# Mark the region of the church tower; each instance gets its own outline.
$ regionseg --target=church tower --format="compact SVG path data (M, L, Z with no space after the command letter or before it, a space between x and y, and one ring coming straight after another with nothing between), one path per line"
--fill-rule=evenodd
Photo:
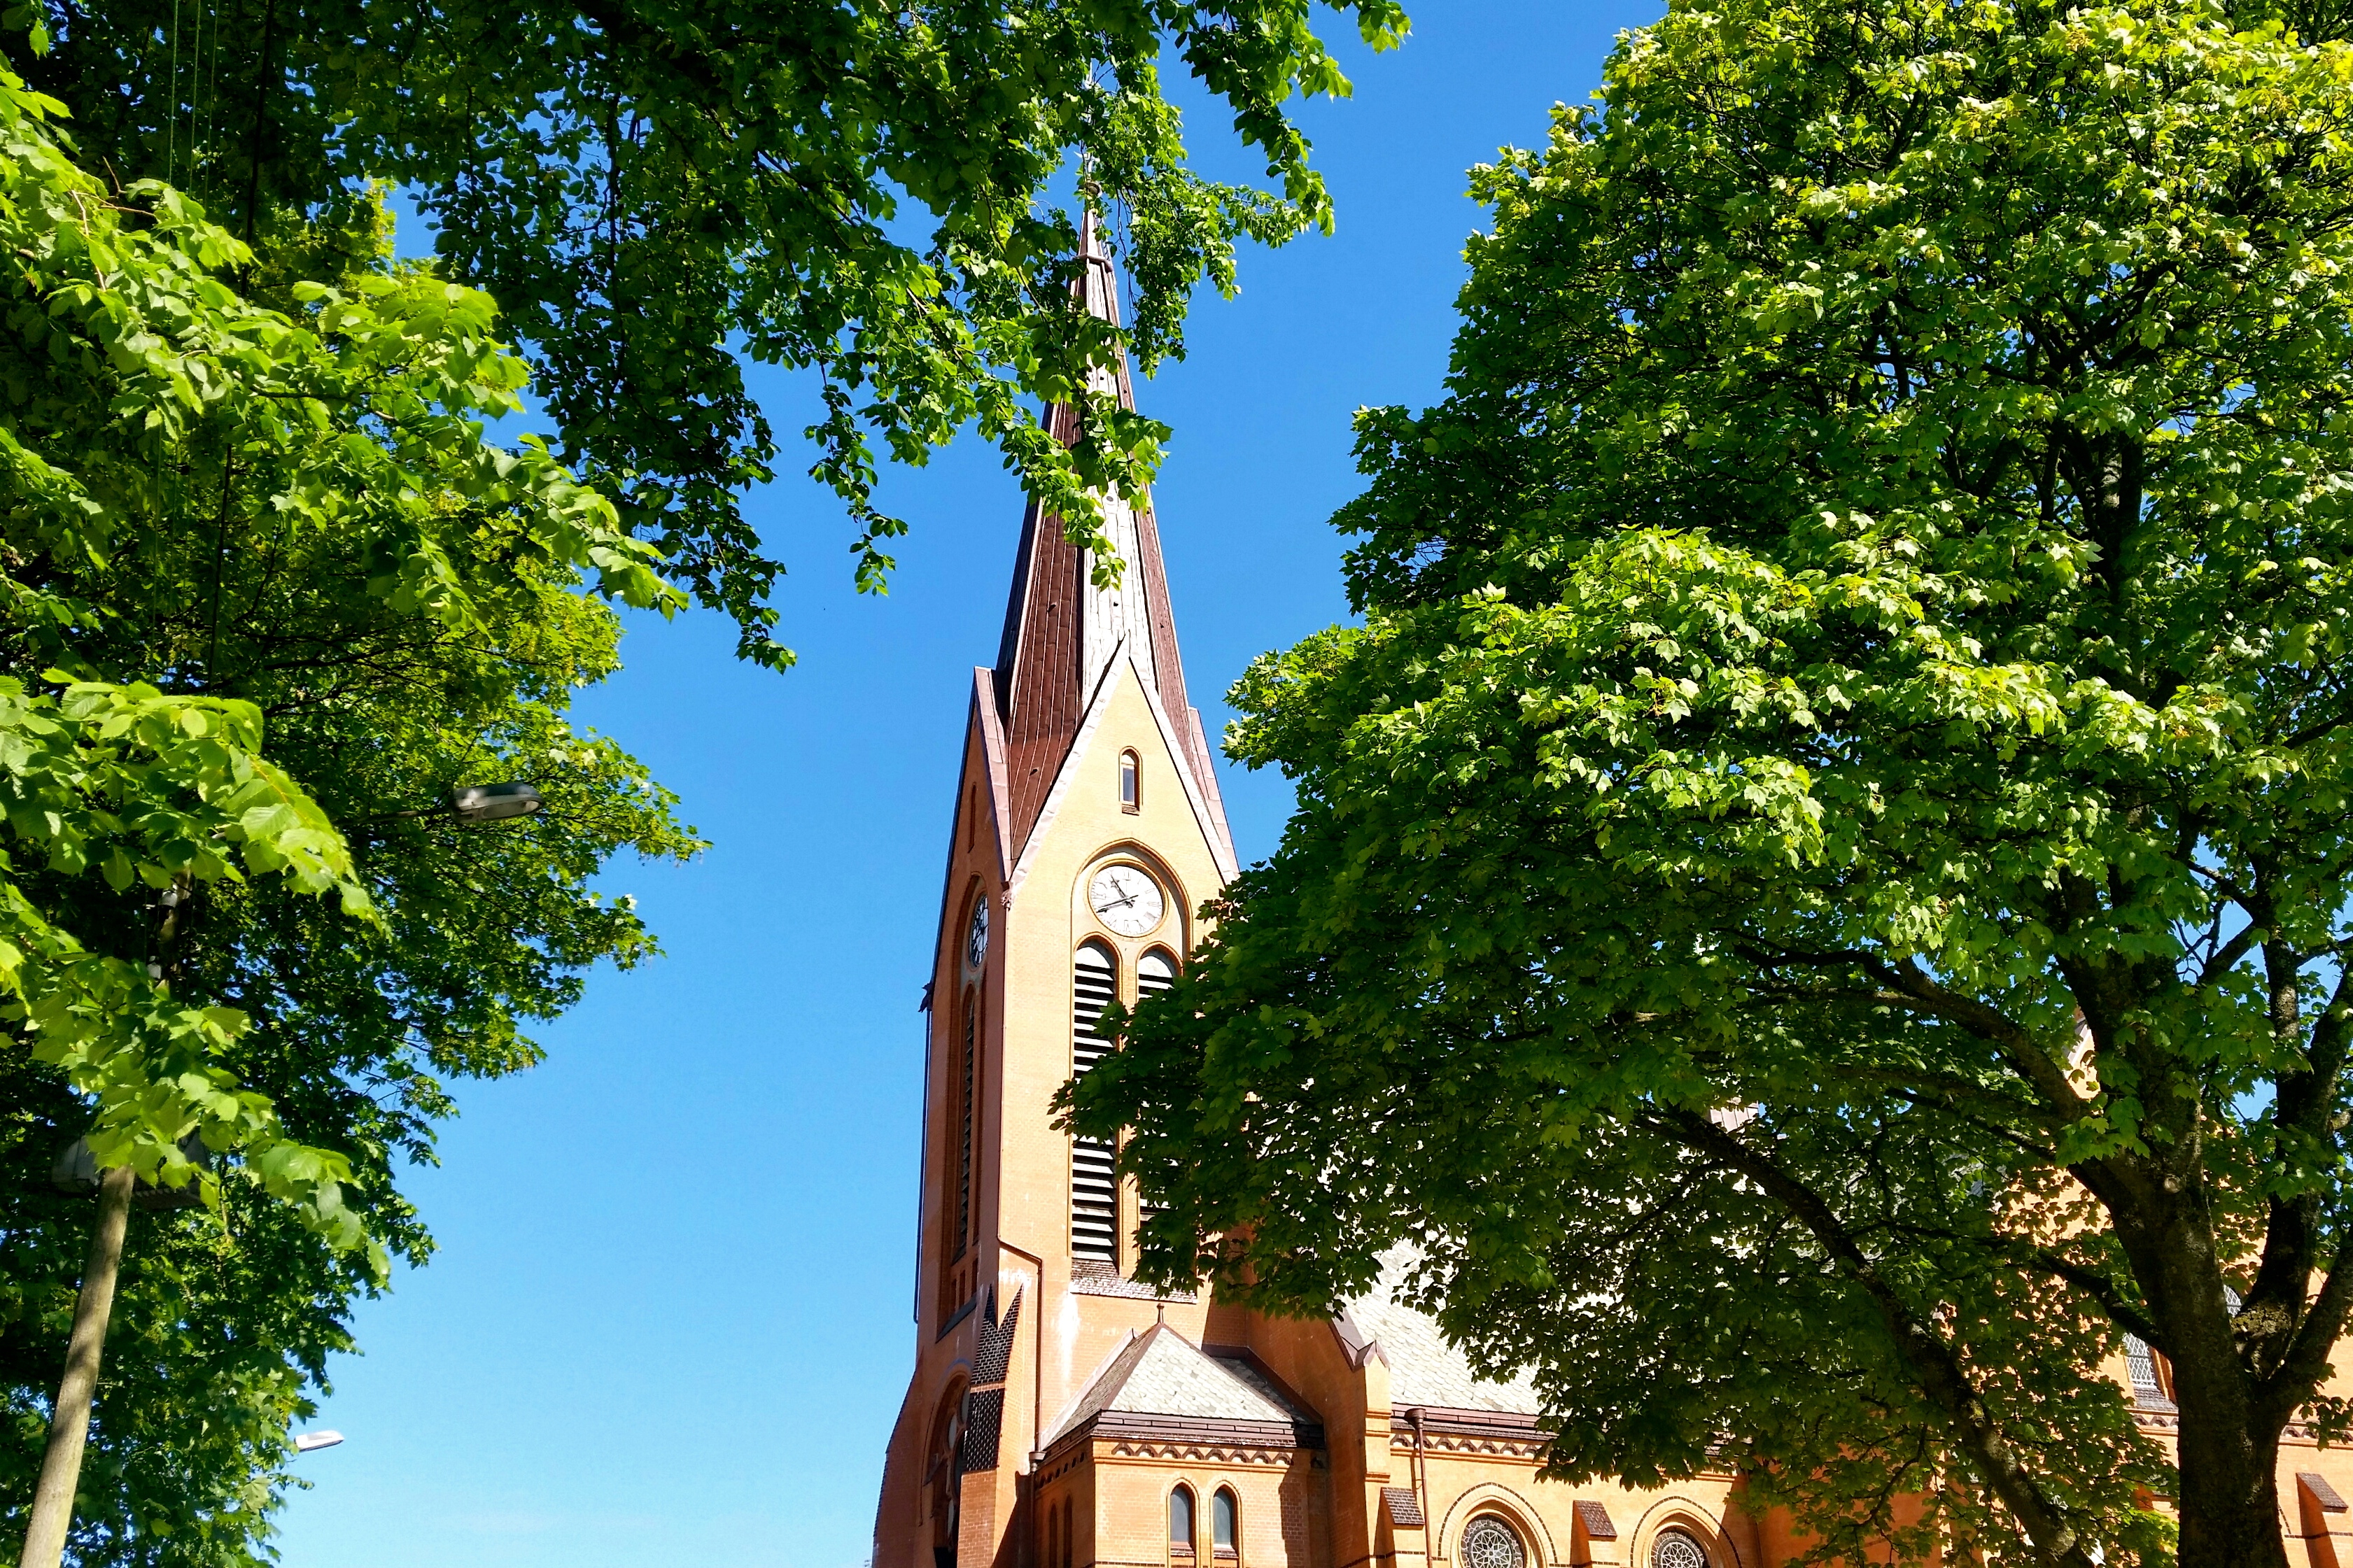
M1137 1197L1114 1173L1114 1150L1071 1138L1050 1124L1053 1094L1112 1047L1099 1029L1103 1009L1166 984L1198 939L1195 914L1238 870L1205 735L1186 691L1154 510L1147 497L1104 503L1123 573L1110 589L1092 583L1092 561L1033 506L1023 521L997 663L974 671L930 985L913 1373L885 1457L871 1568L1774 1568L1803 1550L1784 1521L1745 1514L1736 1474L1708 1474L1662 1488L1570 1487L1537 1478L1546 1445L1532 1386L1482 1380L1431 1321L1398 1299L1409 1255L1391 1254L1372 1290L1326 1320L1273 1320L1199 1297L1162 1299L1132 1279ZM1092 312L1116 322L1114 278L1088 226L1081 287ZM1134 406L1124 363L1099 386ZM1075 412L1056 407L1049 427L1073 439Z
M1161 1301L1129 1280L1136 1213L1133 1188L1113 1179L1112 1148L1073 1139L1051 1126L1050 1098L1110 1047L1095 1028L1105 1006L1166 984L1196 938L1195 911L1235 873L1234 854L1200 718L1187 700L1154 513L1147 497L1103 503L1124 571L1114 588L1093 584L1092 556L1067 542L1060 521L1031 507L1024 518L997 667L975 669L931 987L916 1301L916 1371L890 1450L877 1528L877 1562L896 1568L978 1568L1016 1559L1008 1547L1042 1423L1050 1422L1105 1359L1168 1313L1200 1339L1201 1304ZM1088 223L1082 289L1093 314L1117 322L1115 279ZM1098 386L1134 408L1125 363ZM1076 410L1057 405L1048 422L1059 438L1074 439Z

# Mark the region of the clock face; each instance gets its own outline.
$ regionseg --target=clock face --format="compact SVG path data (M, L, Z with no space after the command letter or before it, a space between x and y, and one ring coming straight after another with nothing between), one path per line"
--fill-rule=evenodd
M981 965L987 955L989 933L988 901L985 896L976 900L973 908L967 937L965 958L968 966L976 969Z
M1096 875L1090 887L1090 902L1096 915L1108 929L1125 936L1142 936L1159 924L1166 908L1161 891L1151 877L1134 866L1121 865L1107 868Z

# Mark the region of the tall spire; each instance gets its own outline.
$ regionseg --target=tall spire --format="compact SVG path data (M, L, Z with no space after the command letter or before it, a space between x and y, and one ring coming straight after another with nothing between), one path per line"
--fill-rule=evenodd
M1179 754L1214 815L1218 836L1229 839L1200 719L1187 699L1154 511L1149 493L1134 499L1100 497L1106 531L1123 563L1117 583L1107 589L1093 583L1094 556L1068 543L1060 517L1043 515L1034 501L1025 514L994 684L1006 741L1014 847L1026 843L1091 704L1121 663L1132 663L1176 732ZM1094 317L1117 327L1120 316L1114 272L1090 212L1081 227L1082 270L1073 288ZM1115 394L1123 409L1135 408L1124 353L1112 369L1092 373L1092 390ZM1060 403L1048 411L1046 428L1068 446L1078 439L1080 411Z

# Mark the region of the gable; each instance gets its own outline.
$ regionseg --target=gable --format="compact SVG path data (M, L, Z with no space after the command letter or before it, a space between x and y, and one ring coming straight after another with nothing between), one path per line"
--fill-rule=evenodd
M1174 782L1185 803L1191 824L1215 866L1220 882L1232 879L1239 870L1220 801L1201 788L1184 737L1131 658L1114 658L1092 699L1019 847L1008 880L1008 892L1018 889L1100 746L1112 743L1152 755L1166 766L1166 782ZM1124 721L1110 738L1103 734L1105 723L1124 701L1141 706L1144 721ZM1198 718L1187 710L1197 734Z

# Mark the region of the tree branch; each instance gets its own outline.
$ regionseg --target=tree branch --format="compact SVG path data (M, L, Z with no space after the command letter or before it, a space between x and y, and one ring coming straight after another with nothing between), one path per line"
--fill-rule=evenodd
M1785 964L1810 967L1852 966L1873 976L1887 989L1909 999L1924 1012L1964 1027L1998 1048L2007 1065L2045 1101L2051 1113L2068 1124L2086 1114L2090 1106L2070 1082L2065 1067L2044 1051L2031 1032L1991 1005L1939 986L1913 959L1897 964L1868 951L1856 949L1815 952L1785 949L1768 950L1746 942L1737 949L1743 956L1768 969Z
M2000 1430L1952 1347L1916 1315L1856 1242L1826 1200L1772 1160L1701 1114L1679 1109L1662 1109L1651 1117L1654 1130L1741 1173L1795 1215L1841 1270L1872 1299L1915 1382L1940 1411L1987 1484L2025 1529L2037 1561L2052 1568L2094 1568L2084 1540L2057 1504L2047 1497Z
M2310 1401L2329 1364L2329 1357L2353 1308L2353 1249L2341 1245L2321 1286L2276 1367L2261 1381L2260 1394L2269 1412L2284 1421Z
M2110 1276L2101 1270L2073 1262L2049 1247L2035 1247L2014 1254L2021 1262L2050 1274L2090 1296L2115 1324L2162 1352L2167 1350L2167 1339L2145 1311L2129 1300Z
M2251 919L2245 926L2215 952L2202 967L2195 984L2200 989L2210 986L2227 974L2253 946L2263 940L2268 933L2265 926Z

